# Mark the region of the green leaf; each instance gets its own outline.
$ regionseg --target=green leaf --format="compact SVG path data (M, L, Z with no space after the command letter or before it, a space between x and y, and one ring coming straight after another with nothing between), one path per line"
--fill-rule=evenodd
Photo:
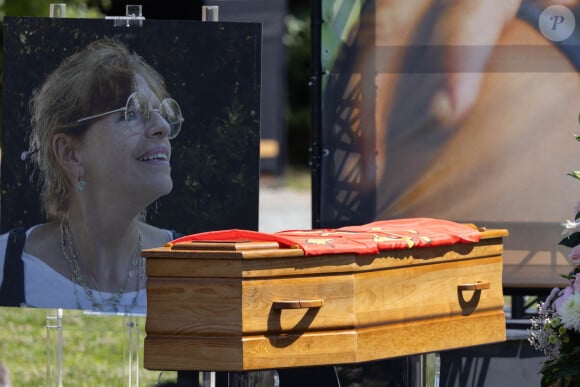
M578 220L580 217L580 212L578 212L575 216L575 220Z
M559 243L559 245L561 245L572 248L580 244L580 232L575 232L569 236L562 239Z
M574 171L567 174L568 175L574 177L575 179L579 179L580 181L580 171Z

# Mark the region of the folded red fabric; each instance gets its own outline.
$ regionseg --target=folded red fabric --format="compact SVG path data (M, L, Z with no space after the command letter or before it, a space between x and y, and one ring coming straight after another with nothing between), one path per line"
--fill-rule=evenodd
M406 219L382 220L359 226L348 226L335 229L293 230L288 230L275 233L266 233L247 230L234 229L206 232L185 236L172 241L173 244L194 241L277 241L282 248L301 248L306 255L343 254L347 253L362 254L376 254L382 250L390 250L449 245L460 243L477 243L480 239L480 232L472 227L446 220L430 218L409 218Z

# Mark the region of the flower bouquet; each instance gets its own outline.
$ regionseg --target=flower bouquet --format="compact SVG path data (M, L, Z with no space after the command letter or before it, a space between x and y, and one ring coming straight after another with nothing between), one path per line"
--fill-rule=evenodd
M546 300L538 305L538 315L532 319L529 340L534 347L544 352L546 359L541 369L542 377L541 382L542 386L566 387L570 386L580 386L580 203L577 204L574 222L569 220L563 223L565 236L559 244L572 248L569 258L577 267L568 274L563 276L568 279L568 285L564 289L554 288ZM580 180L580 172L574 171L571 175Z

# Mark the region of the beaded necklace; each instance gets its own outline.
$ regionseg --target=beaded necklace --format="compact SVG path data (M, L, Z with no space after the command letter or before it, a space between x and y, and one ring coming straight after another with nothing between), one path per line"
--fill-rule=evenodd
M142 237L140 232L138 236L138 241L133 253L127 275L120 287L108 298L103 297L101 292L97 292L99 295L100 301L96 299L93 291L87 284L80 265L80 261L71 236L70 228L66 222L62 222L60 226L61 234L61 243L63 255L68 263L70 269L71 279L82 287L87 298L90 302L92 306L92 310L100 312L109 310L108 305L113 312L119 312L119 304L122 296L125 292L129 281L137 274L137 290L135 296L129 309L133 309L136 305L138 296L140 291L145 285L145 259L139 255L142 250ZM81 309L79 296L75 286L74 291L77 301L78 308ZM87 273L87 274L96 289L96 281L93 276Z

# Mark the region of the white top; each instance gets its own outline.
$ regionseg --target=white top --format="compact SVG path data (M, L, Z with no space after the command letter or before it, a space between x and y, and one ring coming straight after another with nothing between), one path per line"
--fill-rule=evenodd
M24 277L25 287L24 291L26 306L42 308L55 308L70 309L93 310L92 304L83 287L73 282L56 271L39 258L23 252L22 257L24 265ZM106 305L102 312L127 314L146 314L146 289L141 289L137 291L132 291L122 294L117 311L112 310L110 305ZM3 280L3 272L8 233L0 235L0 285ZM110 293L91 290L94 297L99 302L110 299L114 294ZM27 238L34 228L26 230ZM170 235L172 231L166 230Z

